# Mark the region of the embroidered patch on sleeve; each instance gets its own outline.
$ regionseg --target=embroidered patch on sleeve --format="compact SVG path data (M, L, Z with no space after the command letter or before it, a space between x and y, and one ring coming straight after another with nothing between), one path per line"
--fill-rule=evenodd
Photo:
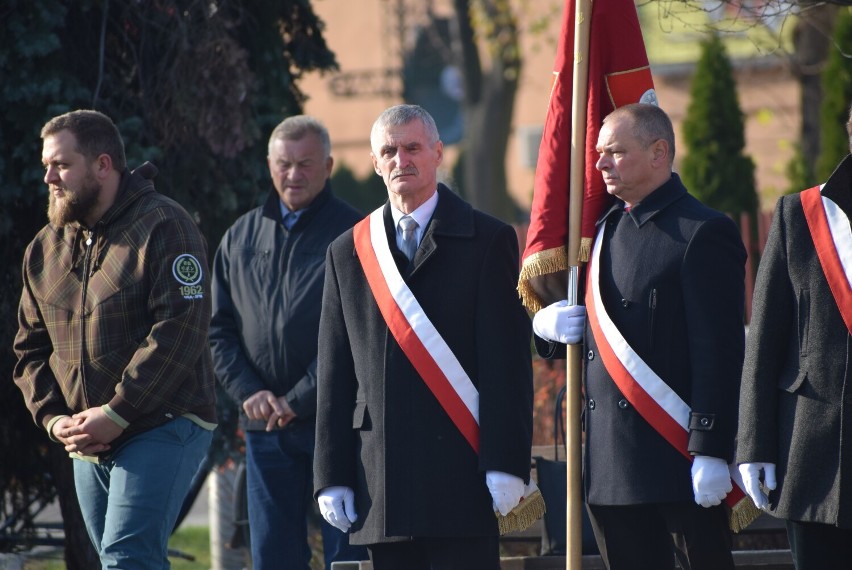
M188 254L181 254L175 260L172 268L173 274L179 285L179 293L186 299L199 299L203 298L204 290L202 282L203 275L202 266L195 256Z

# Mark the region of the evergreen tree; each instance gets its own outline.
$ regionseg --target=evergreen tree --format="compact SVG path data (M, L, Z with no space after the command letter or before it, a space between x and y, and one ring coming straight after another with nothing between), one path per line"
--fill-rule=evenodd
M756 213L758 202L755 186L754 164L751 158L742 154L745 145L744 128L744 117L739 105L732 68L724 47L718 35L712 34L701 46L701 54L697 64L691 88L691 100L682 126L683 138L688 153L681 163L681 175L688 190L707 205L730 215L737 221L740 213L747 212L753 217Z
M834 49L830 50L827 62L822 74L823 101L820 112L820 151L816 166L817 181L823 182L827 179L837 165L850 151L849 137L845 125L849 118L849 109L852 102L852 60L849 55L852 51L852 9L844 7L839 10L835 24L833 38Z

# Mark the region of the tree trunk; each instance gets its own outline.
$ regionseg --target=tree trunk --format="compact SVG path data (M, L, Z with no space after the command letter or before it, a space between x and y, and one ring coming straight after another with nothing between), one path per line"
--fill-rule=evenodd
M516 24L509 4L500 0L484 0L478 4L490 24L487 32L479 31L490 51L491 68L484 72L478 52L475 33L471 21L470 0L454 0L456 15L453 49L464 79L464 114L463 165L461 185L464 194L474 207L509 222L516 218L516 208L508 193L505 163L521 61L519 53Z
M465 151L463 175L463 187L469 201L477 208L507 222L515 221L516 209L507 191L507 178L505 164L517 83L499 77L503 69L495 68L485 82L480 101L476 105L465 106L465 131L472 134L465 137Z
M817 4L809 7L807 2L801 2L802 8L794 33L794 42L795 50L792 62L793 73L798 77L801 88L800 102L801 118L801 130L800 139L803 158L810 172L814 172L820 149L820 111L822 99L821 74L831 42L833 24L838 8L835 4Z

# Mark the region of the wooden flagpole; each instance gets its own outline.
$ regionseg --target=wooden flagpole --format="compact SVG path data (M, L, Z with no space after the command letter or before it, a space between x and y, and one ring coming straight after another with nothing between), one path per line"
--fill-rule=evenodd
M570 165L569 196L568 255L569 264L568 299L571 304L579 304L578 293L579 260L585 175L585 160L588 95L588 52L592 6L593 0L576 0L575 9L574 52L572 110L572 131ZM581 422L582 384L582 344L567 345L566 396L567 497L566 506L566 570L582 570L582 511L583 507L582 484Z

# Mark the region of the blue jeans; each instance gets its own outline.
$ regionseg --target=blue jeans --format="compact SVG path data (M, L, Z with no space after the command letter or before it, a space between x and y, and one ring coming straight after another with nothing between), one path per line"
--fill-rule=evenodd
M246 457L247 497L252 561L254 570L308 570L312 553L307 538L308 508L315 508L313 497L313 459L315 435L313 422L298 422L283 429L270 432L260 431L246 431ZM322 520L321 527L325 568L330 569L332 561L365 560L369 557L365 546L349 546L347 535Z
M87 531L99 555L103 569L140 570L168 569L167 544L193 477L211 442L212 432L202 428L185 418L178 418L163 425L132 437L118 448L108 460L100 464L77 460L73 461L76 490Z

